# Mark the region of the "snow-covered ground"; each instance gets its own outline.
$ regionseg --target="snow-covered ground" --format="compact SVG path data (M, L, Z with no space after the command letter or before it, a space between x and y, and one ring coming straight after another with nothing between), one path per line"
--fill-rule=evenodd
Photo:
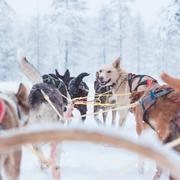
M63 142L62 147L62 151L60 163L61 169L61 179L64 180L111 180L144 180L151 180L156 170L155 167L155 163L149 160L146 160L146 163L144 175L138 174L138 155L124 150L120 150L107 145L99 145L86 142ZM31 151L25 147L23 149L23 156L22 165L21 180L31 180L33 177L33 180L47 180L52 179L49 171L40 171L39 166L37 159ZM129 115L128 120L125 127L125 131L129 132L130 136L136 136L134 125L135 125L134 120L132 115ZM84 126L91 127L95 126L94 122L91 122L93 118L88 118ZM164 176L160 179L165 180L168 178Z
M107 145L102 145L94 144L86 142L62 142L62 151L60 163L61 171L61 180L125 180L151 180L155 172L155 163L149 160L146 160L145 171L143 175L138 173L138 155L132 153L125 150L120 150ZM27 146L23 147L23 151L20 180L49 180L53 179L51 175L50 170L40 170L38 161L35 155L26 147ZM131 114L129 114L127 120L124 130L129 136L133 138L137 138L135 130L135 125L134 116ZM98 126L95 122L92 115L89 116L84 124L84 126L92 128ZM17 83L12 84L4 84L1 83L0 87L3 87L4 89L9 88L10 85L11 89L17 88ZM107 128L111 126L111 115L109 112L108 117ZM77 119L73 120L73 124L82 125ZM79 117L79 113L75 109L74 113L75 117ZM160 180L167 180L167 175L166 173ZM92 113L92 107L89 107L88 113ZM152 139L150 134L147 141ZM117 130L118 126L111 129ZM47 151L48 147L44 147L45 151ZM90 97L93 93L93 90L90 94Z

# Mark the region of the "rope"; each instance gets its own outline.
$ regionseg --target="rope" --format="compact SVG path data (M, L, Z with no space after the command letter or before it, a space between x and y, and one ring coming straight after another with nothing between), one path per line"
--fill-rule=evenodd
M116 108L112 108L110 111L110 109L102 111L101 112L117 111L118 110L132 108L136 106L137 106L138 102L134 102L136 103L133 103L129 105L124 106L120 106ZM84 117L93 115L97 115L100 113L98 112L94 113L87 113L86 115L82 115L77 117L73 117L77 119Z
M31 145L26 145L25 147L31 151L38 159L46 164L48 168L52 166L52 161L50 159L46 158L42 152L40 152L37 150Z
M43 96L45 99L50 105L59 117L61 121L63 119L62 115L61 115L51 101L48 95L41 89L42 90L40 90L43 95Z
M31 145L26 145L26 146L38 159L39 160L47 165L48 168L50 168L51 166L52 170L52 175L54 178L54 180L59 180L60 178L60 174L56 171L55 167L56 169L55 157L56 159L56 148L57 144L53 145L51 145L51 160L50 158L46 158L43 153L44 152L41 152L37 150Z
M180 145L180 137L166 144L167 147L172 148L177 146Z
M112 94L106 94L110 92L108 91L107 91L107 92L99 94L97 94L95 95L95 99L98 97L102 96L106 96L109 97L107 96L112 96L113 95ZM80 100L87 99L89 97L93 97L94 99L94 96L83 96L85 97L81 97L73 98L72 101ZM120 94L113 94L114 97L115 95L115 97L124 96L128 96L132 94L133 93L122 93Z

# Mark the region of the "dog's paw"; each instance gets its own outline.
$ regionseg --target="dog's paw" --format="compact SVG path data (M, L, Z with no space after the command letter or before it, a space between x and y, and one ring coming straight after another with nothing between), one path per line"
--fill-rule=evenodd
M145 171L145 165L144 161L140 158L140 159L137 166L139 167L137 167L138 169L139 174L143 175Z
M43 170L47 170L49 168L49 164L46 162L41 162L40 165L40 169Z
M59 180L60 180L60 167L58 166L54 166L52 169L52 174L54 178L54 179Z
M144 173L144 167L143 166L139 166L138 169L139 174L143 175Z

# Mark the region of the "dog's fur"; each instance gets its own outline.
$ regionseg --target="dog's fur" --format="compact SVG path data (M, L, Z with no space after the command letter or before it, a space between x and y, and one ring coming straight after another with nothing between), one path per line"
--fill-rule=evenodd
M50 73L52 74L46 74L42 76L44 84L45 83L51 85L57 88L59 91L63 96L63 102L65 105L66 107L68 103L67 98L69 98L69 96L65 82L58 77L54 74Z
M89 88L85 82L83 80L84 76L85 77L90 75L87 73L82 73L80 74L76 77L71 77L70 74L69 70L66 70L65 74L64 75L60 75L58 71L56 69L56 76L64 81L66 84L68 90L69 96L70 94L71 99L82 97L87 97L89 92ZM75 105L75 108L77 108L82 116L82 118L80 118L84 121L86 119L87 105ZM84 98L83 101L86 102L87 102L87 98Z
M66 85L67 88L70 81L71 80L75 77L71 77L70 75L70 71L67 69L64 74L65 75L60 75L60 74L56 68L55 72L56 76L57 77L63 81Z
M19 128L20 124L21 118L29 116L28 115L29 111L29 107L27 101L28 94L27 91L26 87L22 84L20 84L18 92L16 94L12 92L4 92L0 93L0 99L4 101L5 105L5 114L3 118L1 125L0 123L1 129L1 131L4 131L15 128ZM12 180L18 180L20 175L21 159L22 151L21 153L21 148L20 148L13 151L13 150L6 153L2 153L0 156L1 172L3 168L7 179ZM0 173L0 179L2 179L2 175Z
M63 113L65 104L63 103L63 99L61 94L57 88L53 85L50 83L43 83L43 80L41 76L34 66L30 64L27 60L25 55L21 52L22 51L18 52L18 60L21 68L24 73L31 81L34 84L30 92L28 99L29 104L30 108L28 124L34 124L41 123L43 124L49 122L56 122L60 121L60 117L57 115L55 111L51 106L45 99L42 93L42 91L47 95L54 106L61 116L63 117ZM41 146L39 145L33 146L37 149L36 150L41 152ZM45 162L40 162L41 168L42 168L47 165L43 163ZM56 147L57 154L56 152L57 157L59 157L59 155L60 151L58 149L58 152ZM52 167L58 171L59 171L58 165L57 167Z
M180 137L180 92L174 91L166 95L159 97L154 105L148 110L147 114L149 123L153 126L159 137L162 142L166 143L176 139ZM138 134L140 135L144 129L149 127L149 125L144 122L143 115L144 113L141 105L139 103L136 107L132 108L136 118L136 129ZM150 95L150 91L148 91L144 93L142 92L134 92L131 96L131 101L132 103L139 100L143 101L147 99ZM155 179L159 179L162 172L159 168L154 178ZM164 88L169 88L169 86L164 85L158 87L158 91ZM179 145L175 147L176 151L180 152L180 145Z
M129 105L130 103L129 95L126 95L131 92L130 91L130 89L128 81L128 73L120 67L120 58L116 59L111 65L104 65L98 70L99 76L99 78L101 85L112 86L112 89L113 95L120 94L125 94L124 96L115 96L117 105L117 107L120 106ZM128 109L118 111L120 112L119 126L123 126L125 122L128 111ZM137 86L139 82L139 79L137 78L133 80L131 89L132 89L133 92L134 90ZM140 85L136 91L143 91L148 89L149 87L146 85ZM144 81L147 80L152 80L154 79L148 76L144 76L142 80ZM157 82L155 83L153 82L152 86L154 86L158 84Z
M96 76L96 80L94 82L95 97L94 98L95 103L101 103L103 104L108 103L108 104L110 103L115 104L115 100L112 99L112 94L113 96L111 89L111 87L109 86L102 86L100 82L99 81L99 75L97 71ZM100 110L102 110L103 122L106 123L107 115L108 114L107 110L112 108L109 107L106 107L102 105L103 106L95 105L94 106L94 117L97 122L97 123L101 123L100 119L98 117ZM112 125L116 124L115 123L116 113L116 111L112 111ZM111 107L113 108L115 107Z
M33 86L30 92L29 97L30 114L29 115L29 124L34 123L39 123L54 122L58 122L59 120L59 118L52 108L44 98L40 90L43 90L50 99L53 104L58 112L63 116L64 106L63 100L61 95L57 89L52 85L49 85L45 83L38 83Z

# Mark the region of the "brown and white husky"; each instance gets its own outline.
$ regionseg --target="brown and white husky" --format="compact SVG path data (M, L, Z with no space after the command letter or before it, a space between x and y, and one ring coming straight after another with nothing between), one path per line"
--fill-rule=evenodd
M153 86L155 86L158 84L156 80L150 76L146 75L137 75L130 73L126 72L125 70L121 68L120 62L121 62L120 58L116 60L111 64L110 65L106 64L101 66L98 71L99 77L99 81L102 85L111 86L112 91L114 96L116 100L117 107L122 106L129 105L130 103L130 98L129 100L130 94L134 91L144 91L148 89ZM124 109L119 111L120 113L119 126L123 126L125 122L128 113L128 109Z
M51 84L43 83L43 80L40 74L36 68L28 62L22 50L18 50L17 56L20 67L23 72L32 83L33 85L28 98L29 107L30 107L29 117L27 125L34 124L43 124L55 122L60 122L61 118L62 116L63 118L63 112L65 108L64 105L65 107L63 100L62 95L56 87ZM43 91L44 92L46 96L47 95L53 105L57 111L57 113L54 109L46 100L44 97ZM60 145L59 147L55 142L55 146L52 147L56 147L56 158L58 161L60 150L59 151ZM34 146L37 151L41 152L42 150L41 145L38 145ZM43 168L46 166L45 162L40 161L41 168ZM59 171L58 164L56 164L56 167L52 167L54 171Z
M28 117L29 109L28 103L27 102L28 94L26 86L22 84L20 84L19 89L17 93L11 92L0 92L0 128L1 128L0 132L4 134L6 130L8 130L20 127L20 123L23 118ZM1 169L0 175L0 179L2 179L2 171L3 169L7 180L18 180L20 175L21 158L22 152L20 147L19 149L8 151L10 152L4 152L0 154L0 167L1 165L0 171Z

